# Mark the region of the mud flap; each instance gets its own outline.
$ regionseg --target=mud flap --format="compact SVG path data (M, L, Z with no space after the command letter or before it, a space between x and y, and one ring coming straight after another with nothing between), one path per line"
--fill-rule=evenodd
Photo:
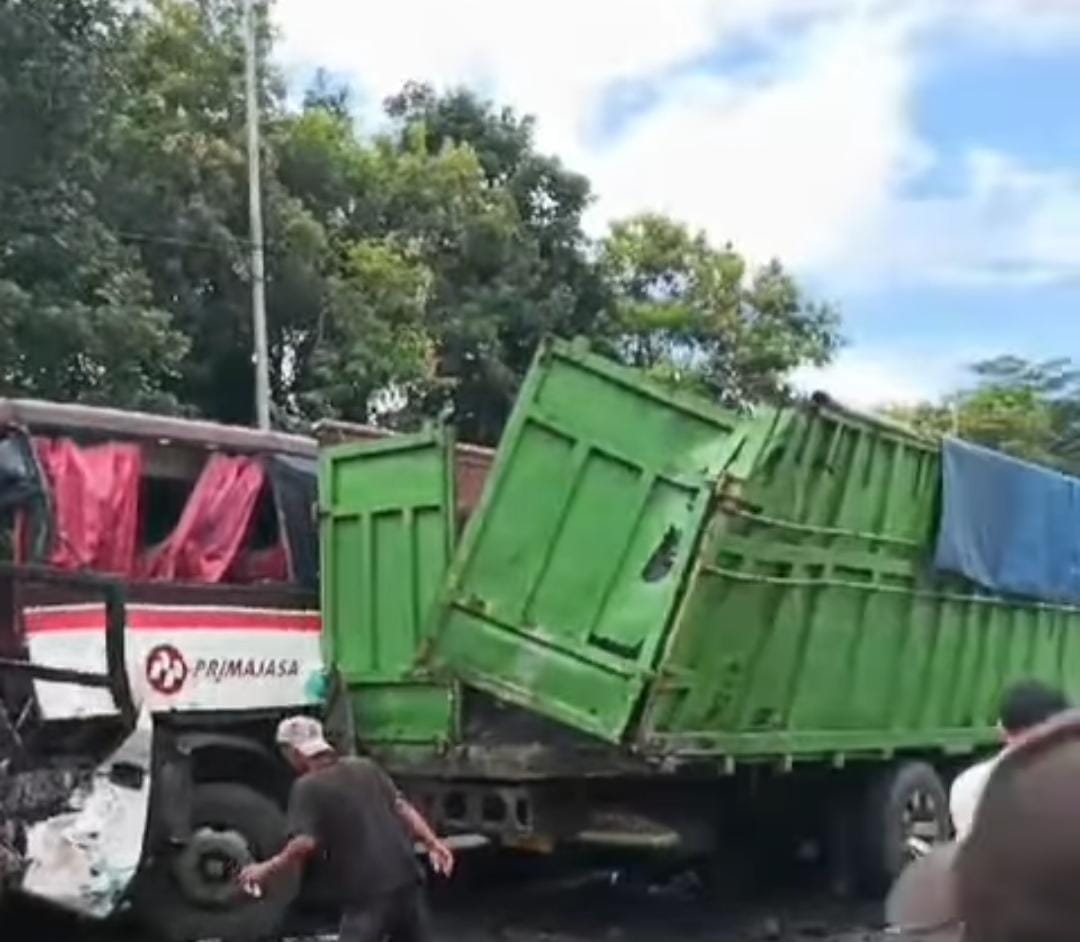
M97 767L87 786L72 793L65 811L32 824L27 832L26 869L21 882L21 892L88 917L103 918L113 913L125 896L140 864L150 800L153 727L148 712L139 715L135 729L119 748Z

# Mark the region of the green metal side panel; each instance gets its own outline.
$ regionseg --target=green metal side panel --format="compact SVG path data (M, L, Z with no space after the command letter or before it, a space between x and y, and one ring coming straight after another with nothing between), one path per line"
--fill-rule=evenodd
M815 756L930 748L965 751L993 738L997 704L1003 689L1016 678L1036 676L1080 694L1080 612L1074 609L989 598L962 581L937 578L927 565L938 511L940 479L938 450L910 436L827 409L780 413L755 450L743 450L739 500L721 502L714 515L638 732L645 749L663 753L747 756Z
M366 744L417 745L437 745L447 743L455 737L458 712L457 688L451 684L441 684L428 681L379 683L353 681L349 686L352 711L358 738Z
M435 659L467 683L607 740L620 741L634 716L660 650L709 508L714 482L737 453L745 433L736 416L693 399L673 396L630 371L557 341L542 347L523 387L500 445L481 506L469 523L450 573L435 644Z
M444 430L383 440L349 444L327 449L321 454L319 492L321 520L323 637L326 660L340 671L348 686L360 739L372 741L432 742L450 738L455 728L456 698L452 687L431 682L417 666L417 656L431 629L433 608L447 568L454 537L453 442Z

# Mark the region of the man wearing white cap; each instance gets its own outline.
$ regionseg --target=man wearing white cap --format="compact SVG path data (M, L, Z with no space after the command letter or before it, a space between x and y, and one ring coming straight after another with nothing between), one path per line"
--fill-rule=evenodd
M454 864L452 851L438 838L420 813L399 794L385 773L370 759L340 756L326 740L320 722L307 716L292 716L279 723L276 739L287 761L300 775L292 788L288 812L290 840L278 854L268 860L245 867L238 876L243 887L256 893L280 871L303 863L318 853L322 858L342 909L340 942L424 942L428 937L427 915L423 895L423 872L413 853L413 838L425 845L434 871L448 877Z

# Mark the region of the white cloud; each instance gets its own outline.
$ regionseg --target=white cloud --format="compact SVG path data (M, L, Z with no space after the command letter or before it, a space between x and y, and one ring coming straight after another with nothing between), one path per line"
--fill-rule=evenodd
M1080 281L1080 172L1033 170L999 152L975 149L966 154L962 188L953 195L924 198L895 196L884 202L852 240L849 250L833 271L833 280L852 291L869 286L880 289L905 278L959 286L1009 286L1021 288L1045 284Z
M910 405L938 398L964 381L962 363L974 362L981 357L973 355L967 358L924 351L884 351L872 349L849 349L841 352L834 362L825 367L802 367L791 376L793 385L804 392L825 391L833 398L853 408L871 409L887 405ZM919 370L912 370L912 361L919 362Z
M953 25L960 29L977 29L984 40L994 39L1015 49L1020 43L1029 48L1060 46L1064 42L1074 42L1080 35L1080 4L1075 0L945 0L939 7L938 12L949 21L946 25ZM932 10L936 0L921 0Z
M330 0L278 0L282 60L295 67L321 65L348 75L377 102L410 78L475 85L539 119L539 143L590 175L600 196L592 222L649 208L665 209L762 259L777 255L794 265L814 265L843 249L846 233L871 213L918 151L904 118L913 75L904 40L913 18L879 11L896 7L877 0L553 0L538 5L508 4L492 0L408 0L376 5ZM593 146L588 133L615 82L654 82L659 102L607 148ZM669 74L735 38L750 38L773 49L768 70L734 80L700 71L671 80ZM795 16L803 26L796 32L782 30Z
M705 53L724 35L766 29L778 16L807 15L845 5L843 0L550 0L539 4L507 3L496 0L397 0L393 3L359 3L354 0L278 0L274 12L281 31L280 57L287 64L303 67L322 66L348 75L377 100L399 89L407 79L423 79L442 86L462 83L485 89L523 112L539 116L541 144L569 158L579 155L586 124L612 82L648 78Z
M602 189L597 213L616 217L647 207L665 211L707 230L717 241L733 240L738 248L760 262L776 255L797 269L821 268L847 250L850 232L860 228L881 209L894 185L923 159L920 146L908 129L906 113L914 73L904 45L908 26L904 21L852 18L846 22L822 24L780 50L781 67L765 78L741 84L718 77L694 77L670 87L664 104L640 120L628 134L599 155L586 155L587 169Z
M705 229L718 241L730 241L756 261L776 256L858 307L859 289L882 290L899 281L1026 285L1077 277L1080 263L1080 172L1034 171L1003 154L975 149L967 156L962 184L953 195L919 199L905 185L937 159L931 143L918 138L910 108L924 67L921 43L935 30L1028 50L1080 42L1080 0L546 0L542 4L493 0L400 0L381 4L341 0L276 0L281 61L299 73L320 66L347 76L367 96L372 109L411 78L443 86L467 84L538 119L538 144L589 175L599 198L588 223L597 232L612 218L648 209L663 210ZM848 350L828 369L799 375L858 405L921 399L943 391L959 379L955 359L920 358L917 374L910 370L911 355ZM602 140L594 131L620 82L650 89L649 106L623 123L615 137ZM750 68L712 72L700 63L727 43L746 40L762 51Z

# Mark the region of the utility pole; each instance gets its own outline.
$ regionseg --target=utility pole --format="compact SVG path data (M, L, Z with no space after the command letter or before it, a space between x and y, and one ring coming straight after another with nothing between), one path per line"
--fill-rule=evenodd
M244 28L246 60L246 112L250 227L252 307L255 366L255 399L257 422L259 429L270 429L270 400L265 298L265 283L259 147L258 91L256 74L257 54L256 20L253 0L243 0Z

